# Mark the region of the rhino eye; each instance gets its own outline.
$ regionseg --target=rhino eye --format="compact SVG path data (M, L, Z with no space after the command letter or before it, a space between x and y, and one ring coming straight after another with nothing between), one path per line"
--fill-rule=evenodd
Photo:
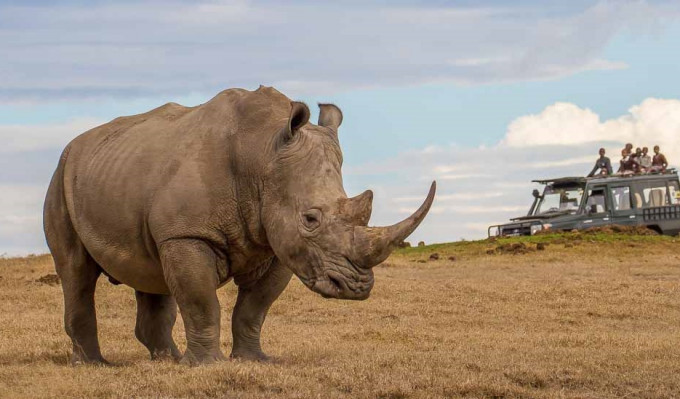
M316 209L311 209L302 213L302 223L307 230L310 231L317 229L321 223L321 214L320 210Z

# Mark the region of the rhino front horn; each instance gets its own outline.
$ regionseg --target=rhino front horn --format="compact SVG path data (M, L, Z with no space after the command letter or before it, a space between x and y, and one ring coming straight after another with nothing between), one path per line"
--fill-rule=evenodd
M393 249L410 235L419 225L427 214L433 202L436 190L436 181L433 181L427 197L422 205L410 216L404 220L391 226L383 227L368 227L358 226L354 228L354 249L355 255L352 260L358 265L365 268L370 268L382 262L389 256Z

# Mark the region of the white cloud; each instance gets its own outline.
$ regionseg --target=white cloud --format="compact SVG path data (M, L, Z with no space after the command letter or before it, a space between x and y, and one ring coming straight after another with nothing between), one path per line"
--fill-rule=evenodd
M466 7L446 5L406 5L402 2L362 2L348 6L340 2L320 3L228 1L178 2L141 1L116 3L82 2L54 6L49 2L24 6L0 5L0 14L6 23L0 33L0 77L0 102L42 101L66 98L164 96L176 97L190 92L212 94L228 87L256 88L259 83L273 85L295 97L304 93L327 94L348 89L446 82L469 84L554 79L586 70L616 69L627 67L621 61L602 59L602 51L614 36L623 30L645 33L658 27L665 19L677 17L678 5L604 1L584 8L576 4L566 12L557 12L548 4L532 7Z
M650 148L659 143L664 153L677 161L680 155L680 100L649 98L630 108L629 113L614 119L601 121L599 115L588 109L581 108L571 103L556 103L547 107L539 114L525 116L515 119L509 126L502 144L518 148L551 145L570 145L600 142L625 143L629 142L637 146L646 146ZM608 152L612 159L618 158L618 147ZM583 158L559 161L579 163L586 160Z
M461 180L479 178L483 177L487 177L491 176L487 174L475 173L469 173L467 174L445 174L438 176L442 180Z
M32 125L0 125L0 140L3 144L0 148L0 153L5 153L47 149L52 148L62 148L72 139L78 135L104 122L91 118L78 118L64 123Z
M42 206L46 190L43 185L16 185L0 184L0 231L0 254L15 255L30 253L43 253L47 251L42 228Z
M498 192L486 192L464 193L448 194L444 194L440 192L437 196L438 202L447 201L465 201L483 198L495 198L503 195ZM421 197L398 197L392 201L404 203L409 202L418 202L424 199Z
M592 156L583 156L581 157L571 158L553 161L541 162L537 162L527 163L526 166L528 168L542 169L561 166L567 166L580 165L585 164L592 163Z
M448 213L453 214L482 214L505 213L510 212L514 213L521 212L527 209L527 206L523 205L511 206L473 206L458 205L454 206L433 206L430 211L436 214ZM417 210L416 206L411 208L399 208L398 212L405 214L411 214Z
M596 59L591 61L584 66L583 70L616 70L627 69L629 65L624 62L618 61L613 61L602 59Z
M490 57L488 58L462 58L454 59L447 62L450 64L456 66L470 67L487 65L492 64L496 64L511 61L507 58L495 57Z
M496 222L492 221L488 221L490 222L476 222L464 223L463 226L468 229L472 231L482 231L486 232L489 226L494 224Z
M540 114L524 116L517 118L509 125L506 136L502 143L510 147L522 147L548 145L560 145L598 141L601 123L598 115L590 110L581 108L571 103L558 102L545 108Z
M5 212L0 215L8 219L14 216L20 217L27 216L35 216L35 207L41 205L47 188L39 185L18 185L0 184L0 191L3 195L0 195L0 211ZM11 209L11 213L6 211Z

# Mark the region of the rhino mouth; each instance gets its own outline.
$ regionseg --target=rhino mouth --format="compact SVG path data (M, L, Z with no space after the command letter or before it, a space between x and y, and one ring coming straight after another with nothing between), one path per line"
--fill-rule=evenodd
M362 300L368 298L374 282L373 273L371 269L362 269L346 258L343 266L333 262L330 267L326 267L317 279L308 285L313 291L318 293L325 298L331 298L355 300Z

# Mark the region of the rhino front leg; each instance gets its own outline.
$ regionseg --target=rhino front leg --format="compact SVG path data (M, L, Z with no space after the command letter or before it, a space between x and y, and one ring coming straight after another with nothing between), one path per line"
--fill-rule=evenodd
M292 273L289 269L282 266L277 258L269 260L270 264L269 269L257 280L253 282L240 284L236 303L232 317L232 324L233 346L231 357L265 361L269 359L262 351L260 340L261 328L267 313L270 307L283 291L291 279Z
M187 348L180 362L192 365L211 363L225 358L220 349L220 307L216 292L218 284L216 268L216 256L210 247L203 241L191 239L177 239L164 242L160 248L160 255L166 282L179 307L184 322L187 341Z
M146 346L150 353L152 360L167 358L179 359L181 355L174 342L172 336L172 330L176 320L177 312L177 304L172 296L151 294L136 291L137 313L135 332L136 337Z

